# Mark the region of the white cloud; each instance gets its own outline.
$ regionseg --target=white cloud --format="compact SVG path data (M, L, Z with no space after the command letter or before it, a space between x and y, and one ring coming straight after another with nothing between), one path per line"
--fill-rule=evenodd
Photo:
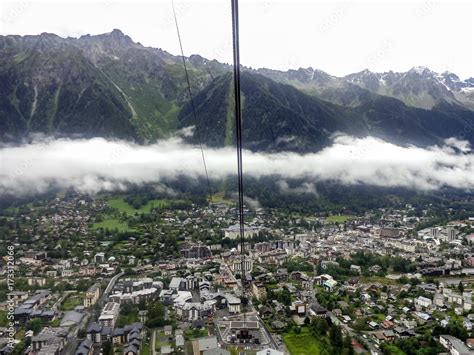
M288 194L305 194L318 195L316 189L315 183L311 182L304 182L300 185L296 187L290 187L290 186L287 181L283 180L279 180L278 182L277 180L277 186L278 186L281 193Z
M160 183L183 175L192 178L202 177L204 173L199 147L184 144L178 139L172 139L151 145L143 146L123 141L110 141L100 138L88 139L39 139L32 143L20 146L0 148L0 195L13 194L20 195L44 192L53 187L70 188L82 193L95 193L100 191L125 190L130 184L139 185L150 183ZM474 188L474 157L467 142L449 138L443 146L436 146L425 149L412 146L402 147L371 137L360 139L348 136L335 137L333 144L319 152L304 155L288 152L269 154L244 151L244 174L256 178L273 175L280 176L280 189L295 193L315 193L313 184L318 181L333 181L347 185L364 184L394 187L410 187L423 190L437 189L445 186L470 190ZM220 179L236 174L235 151L230 148L214 149L206 148L205 153L210 179ZM284 179L303 178L307 183L301 187L290 189Z

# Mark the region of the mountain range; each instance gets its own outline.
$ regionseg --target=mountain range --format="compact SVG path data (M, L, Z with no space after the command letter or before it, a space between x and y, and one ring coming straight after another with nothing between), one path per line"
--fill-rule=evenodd
M161 49L146 47L134 41L118 29L106 34L64 38L48 33L32 36L0 36L0 138L5 141L18 141L36 132L56 135L89 137L98 136L120 138L145 143L171 136L183 128L195 126L188 95L182 59ZM463 81L451 72L437 73L423 67L416 67L404 73L392 72L374 73L367 70L342 77L332 76L320 70L310 68L284 71L243 68L242 77L244 147L255 150L280 150L315 151L327 145L334 134L339 132L359 136L373 135L398 144L412 144L423 146L440 143L444 138L455 137L474 143L474 77ZM230 65L193 55L186 58L202 140L209 146L226 146L234 143L232 74ZM197 143L196 130L185 138Z

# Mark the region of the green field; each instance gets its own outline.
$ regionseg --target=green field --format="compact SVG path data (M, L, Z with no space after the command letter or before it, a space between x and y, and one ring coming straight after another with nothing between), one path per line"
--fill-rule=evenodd
M377 276L363 276L359 278L359 282L362 283L380 283L384 285L393 285L397 284L396 280L393 280L385 277Z
M18 213L20 209L17 207L10 207L3 210L3 214L7 216L14 216Z
M147 339L143 339L142 342L142 349L140 351L141 354L147 355L151 354L151 351L149 341L148 343Z
M354 218L353 216L345 215L332 215L326 218L326 220L327 222L332 223L343 223Z
M218 203L222 202L232 206L236 202L230 199L226 198L224 192L219 192L212 195L212 202L214 203Z
M283 337L284 342L288 349L291 355L307 355L309 354L313 355L317 355L321 354L321 349L324 348L325 344L310 334L307 328L303 327L300 334L290 333L286 333Z
M69 311L74 309L77 305L82 305L83 301L83 295L84 294L81 293L77 294L71 294L67 296L61 305L61 310L65 311Z
M131 244L129 242L125 241L121 241L116 243L112 246L113 250L117 250L118 251L122 250L126 250L131 247Z
M120 212L126 213L128 215L134 215L137 213L150 213L153 208L165 208L169 207L170 203L168 200L162 200L164 199L156 200L151 200L147 203L138 209L136 209L125 201L123 198L116 198L108 200L109 207L117 209Z
M389 354L394 355L406 355L406 353L394 345L388 344L385 343L382 347L385 352L386 350Z
M184 336L186 340L191 340L196 339L201 337L205 337L209 335L208 330L204 328L205 329L193 329L195 330L188 329L184 332Z
M114 230L116 229L121 232L129 231L133 231L134 229L129 227L127 223L125 222L121 222L120 220L112 218L110 218L97 223L93 224L93 229L97 229L101 228L103 229Z
M163 331L156 331L155 350L159 351L161 348L162 347L166 346L171 345L168 341L168 339L165 335Z

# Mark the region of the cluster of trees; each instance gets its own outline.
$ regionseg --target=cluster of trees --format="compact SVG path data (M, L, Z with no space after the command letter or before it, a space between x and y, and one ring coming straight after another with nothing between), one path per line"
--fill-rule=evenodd
M350 266L353 264L361 266L364 274L368 273L368 269L372 266L377 265L381 267L380 275L384 275L390 267L394 272L407 273L416 271L416 266L408 260L402 257L396 256L380 256L370 252L359 251L352 255L350 261L342 258L337 258L336 260L339 264L339 266L335 265L328 265L328 269L323 272L335 276L358 276L358 273L350 270ZM318 274L323 273L322 269L318 266Z
M321 288L320 288L316 294L316 298L317 298L319 304L326 308L330 310L336 308L337 301L339 300L338 296L332 293L326 291Z
M435 337L439 337L439 335L444 334L453 336L458 338L464 341L469 337L469 334L464 326L462 321L458 319L451 319L446 328L444 328L438 324L434 327L432 331L432 335Z
M121 305L119 317L118 317L116 325L118 327L122 327L128 324L130 324L138 321L138 317L139 307L136 305L132 303L126 303L122 305Z
M121 306L120 315L117 321L117 326L122 326L133 323L139 321L138 314L139 310L147 310L147 317L148 319L145 325L149 328L162 327L162 326L171 324L170 320L165 319L165 307L160 301L155 301L148 304L144 302L140 302L138 305L134 304L129 304L127 303Z
M305 324L308 328L312 336L320 340L322 345L321 353L340 355L353 355L354 351L351 339L349 336L343 336L341 328L335 324L329 325L325 318L315 318L311 320L307 317L305 320Z
M283 268L287 268L288 272L290 273L295 271L310 272L314 271L314 266L306 261L300 258L294 258L296 259L291 259L284 262L282 266Z
M285 287L283 287L281 291L276 292L276 291L269 288L267 291L267 299L270 300L276 300L283 304L283 305L287 306L291 305L292 300L290 291Z
M445 209L447 203L456 199L455 190L446 195L441 193L428 194L422 194L406 188L396 188L378 187L366 185L354 186L345 186L335 183L315 183L315 188L317 195L313 193L301 194L282 191L278 183L279 177L268 176L257 179L246 177L246 195L259 200L264 207L282 208L288 211L311 212L324 211L332 211L336 213L348 213L359 214L372 209L392 207L401 208L410 203L415 209L414 215L419 215L421 210L430 204L439 206ZM302 179L291 179L286 181L291 189L299 186L306 181ZM456 210L467 212L473 209L474 205L470 202L460 206Z
M318 265L317 270L318 275L324 274L328 274L338 279L344 279L348 277L352 277L359 276L359 273L350 269L350 265L349 267L345 267L338 265L330 264L323 270L321 266L322 265Z
M147 308L148 312L147 317L148 315L148 319L145 325L149 328L153 328L165 326L170 324L170 321L165 319L165 309L164 305L160 302L156 301L157 302L150 303L150 304Z
M441 353L445 351L433 338L432 336L429 335L421 337L412 337L404 339L401 339L393 343L384 343L381 345L381 349L384 355L400 354L407 355L433 355Z
M45 325L47 323L45 323L39 318L35 318L30 320L26 323L25 328L26 331L31 330L32 330L35 335L38 334Z

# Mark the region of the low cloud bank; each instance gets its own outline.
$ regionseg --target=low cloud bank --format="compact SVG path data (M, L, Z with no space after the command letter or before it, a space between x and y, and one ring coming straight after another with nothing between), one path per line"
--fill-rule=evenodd
M142 146L123 141L110 141L100 138L88 139L45 139L21 146L0 148L0 195L21 195L41 193L53 188L72 189L82 193L96 193L101 191L124 190L131 184L138 185L168 181L183 175L192 178L202 177L204 173L199 147L184 144L180 139L171 139L152 145ZM287 153L255 153L244 151L244 174L257 178L270 175L281 176L280 189L288 193L315 193L314 181L332 181L347 185L363 184L392 187L409 187L422 190L431 190L448 187L470 190L474 188L474 155L468 142L450 138L441 146L435 146L424 149L412 146L402 147L371 137L361 139L348 136L339 136L334 139L333 144L317 153L305 154ZM206 161L210 179L221 179L236 173L236 154L234 149L227 148L217 149L205 148ZM284 179L305 178L307 182L299 188L290 188Z

